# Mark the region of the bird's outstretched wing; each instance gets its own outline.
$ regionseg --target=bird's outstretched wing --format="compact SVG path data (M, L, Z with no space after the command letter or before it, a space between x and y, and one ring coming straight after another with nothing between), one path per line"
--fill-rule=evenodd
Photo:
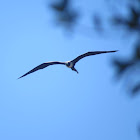
M100 54L103 53L110 53L118 51L116 50L112 51L100 51L88 52L83 54L79 56L70 62L73 62L75 66L75 63L79 61L81 59L87 56Z
M31 70L20 77L17 79L19 79L25 76L38 70L42 69L51 65L58 64L65 64L65 62L52 61L54 62L49 62L43 63Z

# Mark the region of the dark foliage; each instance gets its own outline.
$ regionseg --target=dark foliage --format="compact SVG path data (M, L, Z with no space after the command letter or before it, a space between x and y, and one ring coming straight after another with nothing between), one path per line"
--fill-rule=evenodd
M57 26L58 24L61 25L67 29L70 29L75 26L76 22L76 21L78 18L78 13L72 8L70 0L60 0L62 1L57 1L51 4L51 7L52 9L55 13L55 21L57 22Z
M134 54L128 58L123 58L119 57L114 60L113 63L116 67L116 77L120 79L124 79L127 88L130 93L131 97L133 97L139 94L140 94L140 0L129 0L123 1L115 0L117 1L107 0L106 1L108 8L112 8L115 12L110 12L111 14L110 13L111 20L103 21L101 16L98 14L93 13L92 23L96 30L97 31L102 31L104 28L104 22L107 22L111 28L113 28L112 27L118 31L119 31L117 27L122 27L119 29L125 32L133 38L135 37L135 41L137 41L131 46L134 50ZM76 21L79 20L80 10L76 11L74 9L71 4L72 0L62 0L58 1L54 2L51 6L52 10L56 13L55 16L56 22L58 23L67 29L74 28L72 27L76 26ZM125 7L123 8L127 9L128 13L129 14L124 15L120 12L119 8L121 7L121 2L125 3ZM140 136L140 125L138 125L138 129L137 129ZM100 8L98 12L100 13ZM115 11L115 9L119 9L117 10Z
M140 69L140 0L134 0L132 3L132 0L128 0L126 1L125 2L125 8L127 9L128 13L129 14L123 15L123 14L116 11L114 15L114 12L112 12L110 16L112 21L108 20L107 23L113 26L110 26L115 28L118 27L123 27L119 29L122 30L125 32L129 33L130 37L132 34L136 34L136 43L132 46L135 51L135 53L129 59L125 58L126 59L116 58L113 62L117 68L117 74L116 76L122 79L123 75L126 74L128 78L131 75L133 75L133 79L140 77L140 70L138 74L135 70L136 69ZM67 29L74 28L72 27L76 26L76 21L79 20L80 20L78 15L80 15L80 10L76 11L72 6L72 1L74 4L74 1L68 0L60 0L58 1L57 1L52 4L51 5L52 10L56 13L55 16L56 22L60 24L58 25L64 25L61 27L65 27ZM98 16L100 15L98 14L93 13L94 17L93 15L92 23L97 31L102 31L103 29L104 24L103 26L102 16ZM131 93L133 96L138 94L139 92L140 94L140 79L138 82L134 83L132 83L133 87L130 88ZM117 5L120 9L120 1L115 1L117 2L112 1L114 5L110 5L111 0L110 1L106 1L110 7L117 7ZM100 13L100 8L99 11Z

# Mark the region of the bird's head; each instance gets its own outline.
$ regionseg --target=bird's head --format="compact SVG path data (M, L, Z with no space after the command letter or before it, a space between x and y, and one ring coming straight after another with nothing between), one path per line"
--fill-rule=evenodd
M72 66L71 65L71 62L68 61L68 63L67 61L65 65L68 67Z

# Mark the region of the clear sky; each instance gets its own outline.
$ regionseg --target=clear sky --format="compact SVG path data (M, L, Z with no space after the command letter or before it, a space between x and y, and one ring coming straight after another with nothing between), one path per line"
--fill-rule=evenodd
M0 61L1 65L0 72L0 121L0 139L3 140L138 140L137 127L140 120L139 106L140 104L140 98L138 97L134 99L129 98L126 93L122 83L117 83L114 78L115 76L115 69L112 64L112 59L128 52L123 47L127 42L115 38L116 34L109 39L103 38L98 35L94 34L92 39L77 33L69 38L60 28L56 28L53 23L52 13L46 5L48 3L44 0L2 0L0 3ZM52 66L29 75L19 80L17 78L41 63L49 61L68 61L87 51L108 50L115 50L121 50L117 53L111 54L105 54L88 57L83 59L77 63L76 68L79 72L79 75L62 65ZM104 6L97 2L94 5L94 1L90 0L88 4L85 4L87 0L82 0L81 4L84 8L83 12L88 12L87 9L91 10L94 6L99 9L102 5L102 10L105 10ZM129 49L130 44L127 44Z

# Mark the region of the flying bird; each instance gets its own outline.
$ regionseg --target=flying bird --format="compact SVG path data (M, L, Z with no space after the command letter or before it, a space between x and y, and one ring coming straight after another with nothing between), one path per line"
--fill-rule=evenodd
M36 71L47 67L51 65L57 64L61 64L66 66L72 70L78 73L78 71L74 68L76 67L74 67L77 62L81 59L88 56L100 54L105 53L112 53L118 51L116 50L112 51L100 51L88 52L81 55L70 61L65 62L61 62L57 61L47 62L43 63L36 67L31 70L20 77L17 79L19 79L27 75Z

